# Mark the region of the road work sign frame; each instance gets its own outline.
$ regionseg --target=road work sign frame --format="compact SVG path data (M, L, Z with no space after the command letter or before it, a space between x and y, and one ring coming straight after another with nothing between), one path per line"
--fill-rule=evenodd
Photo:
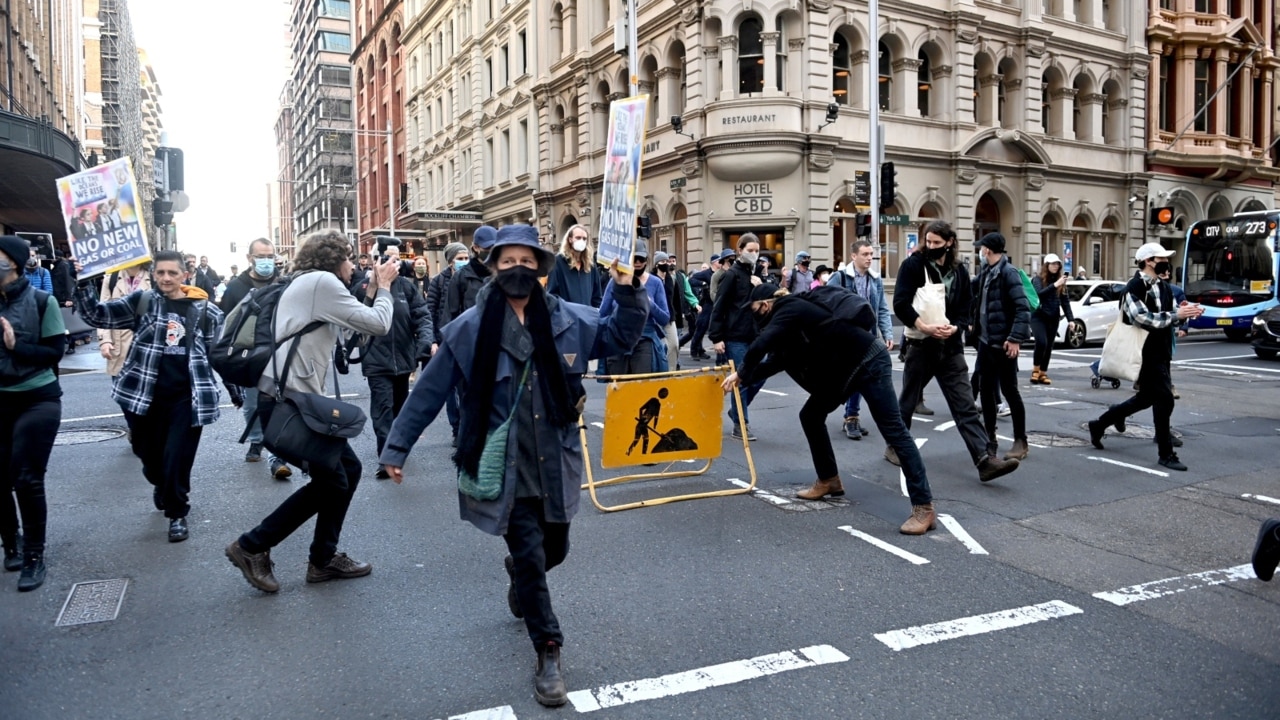
M634 481L701 476L709 471L715 459L723 454L723 432L720 417L723 407L722 383L734 367L730 365L660 373L598 377L607 382L601 468L612 468L648 464L665 464L661 471L628 474L596 481L591 461L585 422L580 420L579 426L587 482L581 487L589 492L593 504L601 511L612 512L688 500L746 494L754 489L757 478L749 444L744 435L742 443L750 478L748 487L660 497L616 505L605 505L598 498L597 488ZM676 463L688 463L705 460L697 469L672 469ZM741 417L743 407L739 390L735 387L731 395Z

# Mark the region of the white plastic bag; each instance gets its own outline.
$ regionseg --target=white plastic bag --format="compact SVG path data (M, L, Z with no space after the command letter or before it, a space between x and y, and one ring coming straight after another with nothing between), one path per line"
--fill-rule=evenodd
M1122 319L1118 319L1109 329L1104 343L1098 374L1104 377L1128 381L1137 381L1142 365L1142 355L1143 347L1148 336L1148 332L1135 325L1126 324Z
M924 275L926 283L918 289L912 303L912 307L920 317L921 322L931 325L949 325L950 322L946 314L946 307L945 286L941 283L933 283L926 268ZM906 337L912 339L923 339L929 336L913 327L905 328Z

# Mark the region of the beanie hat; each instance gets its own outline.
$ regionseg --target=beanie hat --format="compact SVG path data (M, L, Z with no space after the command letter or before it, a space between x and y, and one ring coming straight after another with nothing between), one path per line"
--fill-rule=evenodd
M445 246L444 253L446 263L452 264L457 256L460 252L464 252L468 249L461 243L457 242L451 242Z
M27 264L31 254L31 248L27 241L20 237L11 235L4 235L0 237L0 251L11 258L18 272L21 273Z

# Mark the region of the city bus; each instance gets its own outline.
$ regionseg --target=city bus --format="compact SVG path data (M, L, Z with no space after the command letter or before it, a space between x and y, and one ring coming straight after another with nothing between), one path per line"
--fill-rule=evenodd
M1278 259L1280 255L1280 210L1239 213L1226 218L1200 221L1190 227L1187 234L1187 249L1183 260L1181 280L1189 302L1201 304L1206 310L1201 317L1189 321L1189 327L1197 329L1223 329L1229 341L1242 342L1248 339L1253 318L1259 313L1280 304L1277 294Z

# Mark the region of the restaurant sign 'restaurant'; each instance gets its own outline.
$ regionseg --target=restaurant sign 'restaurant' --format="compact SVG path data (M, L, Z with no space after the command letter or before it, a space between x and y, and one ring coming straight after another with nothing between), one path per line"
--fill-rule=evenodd
M755 114L735 115L723 117L721 120L722 125L728 126L735 125L765 123L773 123L777 121L777 113L773 114Z

